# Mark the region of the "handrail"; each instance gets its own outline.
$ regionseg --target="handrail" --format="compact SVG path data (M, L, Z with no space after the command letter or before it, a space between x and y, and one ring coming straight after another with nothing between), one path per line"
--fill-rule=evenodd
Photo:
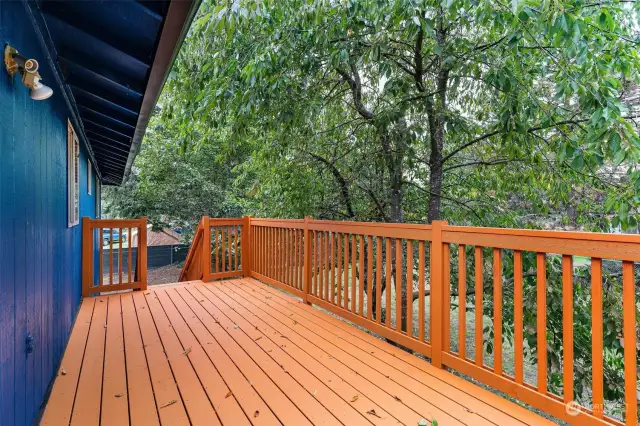
M204 229L203 224L203 219L201 219L196 229L183 266L179 279L180 282L193 280L202 279L201 263L199 258L201 250ZM200 270L195 270L196 266Z
M82 293L83 297L106 292L125 290L145 290L147 286L147 225L146 216L139 219L92 219L88 217L83 217L82 222ZM108 253L109 263L107 267L107 276L105 277L104 257L104 245L108 245ZM94 246L98 244L99 265L97 280L94 267L96 252ZM133 229L137 229L137 247L133 247ZM132 259L134 250L136 251L136 260ZM118 245L114 249L114 242L117 238ZM123 243L128 244L128 247L123 247ZM114 266L114 251L116 265Z
M233 276L251 276L302 298L304 302L316 305L430 358L432 365L439 368L449 367L574 425L623 425L620 420L604 413L603 364L602 259L622 261L623 330L626 424L637 424L636 329L636 306L633 262L640 262L640 236L595 233L450 226L445 221L435 221L430 225L347 222L305 219L299 220L250 218L236 219L212 219L205 217L202 221L202 235L191 248L188 263L192 252L201 254L202 276L205 281ZM591 389L593 408L575 404L573 390L573 315L574 307L573 256L589 257L591 263L593 379ZM547 331L548 256L560 256L562 268L563 338L564 395L557 395L547 390ZM535 290L538 337L537 385L528 384L524 378L523 361L523 259L526 251L537 261ZM504 369L501 350L492 351L493 366L486 366L484 345L502 348L504 273L513 275L514 343L515 374L512 378ZM466 355L467 296L474 302L475 348L480 348L472 360ZM492 298L493 342L484 333L484 297ZM458 327L452 327L452 294L465 295L465 303L458 303ZM492 291L485 291L484 270L491 272ZM467 282L473 277L475 286L470 293L467 289ZM241 264L231 262L240 252ZM231 267L224 269L225 258ZM454 342L452 330L459 336Z

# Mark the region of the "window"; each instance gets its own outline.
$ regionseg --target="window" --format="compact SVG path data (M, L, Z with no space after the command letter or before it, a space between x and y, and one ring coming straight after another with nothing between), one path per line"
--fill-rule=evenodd
M93 179L92 172L92 164L90 160L91 159L87 159L87 191L88 195L92 195L92 183Z
M79 222L79 143L75 132L72 127L70 122L68 120L68 137L67 152L68 156L67 160L68 164L68 227L76 226Z
M96 198L95 213L95 217L100 219L101 215L101 183L98 177L96 175Z

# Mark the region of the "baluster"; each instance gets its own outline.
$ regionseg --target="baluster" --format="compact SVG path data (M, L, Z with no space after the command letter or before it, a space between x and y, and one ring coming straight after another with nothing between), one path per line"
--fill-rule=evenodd
M592 372L594 416L599 418L603 418L604 398L603 373L603 318L602 295L602 261L598 258L592 258L591 263L591 279L592 301Z
M233 271L232 260L232 239L233 237L232 232L233 226L227 226L227 243L228 269L229 271Z
M369 320L373 320L373 314L372 310L373 302L373 276L372 272L373 268L373 240L372 236L367 236L367 257L368 261L367 266L367 284L368 282L367 291L367 316Z
M515 362L515 382L522 384L523 382L523 344L524 340L523 333L524 328L523 323L523 279L522 272L523 268L522 263L522 252L517 249L514 253L514 320L515 334L514 338Z
M123 229L124 228L118 228L119 230L119 258L118 262L119 276L119 284L122 284L123 273L122 262L123 258L122 249Z
M402 330L402 261L402 239L396 237L395 242L395 261L396 265L395 284L396 320L395 321L396 331L401 332Z
M351 289L351 312L354 313L356 312L356 292L357 288L356 277L356 236L352 234L351 241L351 283L350 281Z
M376 276L376 322L381 325L381 316L382 294L382 275L383 271L382 252L382 237L377 236L376 239L376 267L377 271Z
M414 258L413 247L413 240L409 239L407 242L407 255L406 264L407 278L407 290L406 294L407 312L406 327L408 337L413 337L413 268L413 262Z
M104 270L103 272L104 267L103 262L104 264L103 251L103 246L104 242L103 237L103 228L98 228L99 232L99 271L100 276L99 277L99 284L101 287L104 283L103 284L104 279L103 274L104 276ZM92 277L92 283L94 282Z
M317 297L324 298L324 271L326 267L326 263L324 257L324 232L320 231L318 233L318 250L319 262L318 281L319 285Z
M132 283L132 247L133 245L131 227L129 227L128 230L128 261L128 283Z
M537 253L536 259L537 261L537 343L538 365L538 391L544 395L547 391L547 356L546 327L546 258L545 253Z
M385 317L386 326L390 328L391 326L391 278L392 274L391 247L391 239L385 236L386 258L386 283L385 288L386 304L385 309L386 319Z
M636 307L635 292L634 269L634 263L629 261L623 261L623 328L624 350L625 395L626 408L625 413L625 418L627 426L637 425L637 371L636 367L637 363L636 332Z
M475 359L476 365L483 366L483 287L483 254L482 247L476 246L475 249Z
M364 279L365 271L364 264L365 250L364 237L361 235L359 235L359 276L358 274L359 281L358 285L359 293L359 314L364 317L365 316L364 305Z
M562 260L563 294L563 375L564 401L567 402L573 401L574 397L573 388L573 368L574 364L573 355L574 344L573 339L573 285L572 281L573 269L573 256L563 255Z
M502 274L501 251L499 248L493 248L493 268L494 304L494 372L499 375L502 375Z
M459 328L458 335L458 354L460 359L466 359L466 295L467 291L466 286L466 246L461 244L458 247L458 305L459 315L458 324Z
M238 240L240 230L240 226L237 224L234 228L235 233L234 244L234 262L235 270L239 270L238 255L239 250L238 249Z
M113 272L114 274L113 265L113 228L108 228L110 229L109 254L109 285L113 285Z
M448 353L450 350L450 316L451 294L450 269L450 245L446 243L442 243L443 257L443 303L442 307L443 331L443 351Z

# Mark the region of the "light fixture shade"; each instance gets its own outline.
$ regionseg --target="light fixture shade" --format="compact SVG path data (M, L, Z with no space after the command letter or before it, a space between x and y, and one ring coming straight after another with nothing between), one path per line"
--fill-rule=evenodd
M52 96L53 90L49 87L43 84L37 79L35 79L33 88L30 91L30 95L31 99L36 100L43 100L47 99Z

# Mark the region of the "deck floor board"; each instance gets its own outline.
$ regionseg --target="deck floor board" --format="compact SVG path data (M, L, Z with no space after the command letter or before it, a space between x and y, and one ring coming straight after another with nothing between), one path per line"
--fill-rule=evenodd
M439 425L535 425L554 424L531 412L381 340L293 297L253 279L233 279L209 283L195 281L152 287L146 292L123 293L84 299L56 381L43 415L42 424L149 425L296 425L418 425L422 419L437 419Z

